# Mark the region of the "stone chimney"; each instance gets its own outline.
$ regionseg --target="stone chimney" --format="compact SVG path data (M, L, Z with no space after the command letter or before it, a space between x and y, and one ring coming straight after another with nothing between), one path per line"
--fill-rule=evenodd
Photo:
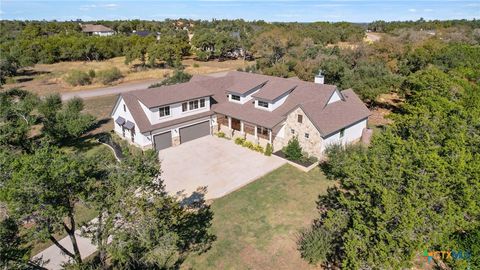
M314 81L315 83L320 84L324 84L324 75L322 74L322 70L319 70L319 71L318 75L315 76Z

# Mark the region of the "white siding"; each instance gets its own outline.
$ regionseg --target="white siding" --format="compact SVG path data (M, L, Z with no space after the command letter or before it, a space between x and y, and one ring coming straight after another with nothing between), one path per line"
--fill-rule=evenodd
M269 105L268 108L262 107L258 105L258 100L255 100L255 108L265 110L272 111L276 109L284 103L288 97L288 96L290 92L288 92L283 95L279 97L275 100L272 102L268 102ZM264 101L263 99L262 101Z
M261 86L260 86L251 90L245 94L244 95L238 94L234 92L229 92L229 101L232 102L237 103L244 104L250 100L252 99L252 95L258 92L261 88ZM240 101L238 101L231 99L231 94L240 96Z
M129 121L135 123L133 117L130 112L123 99L120 98L116 107L112 115L114 122L114 131L121 137L123 137L122 127L114 121L120 116ZM141 133L140 132L136 124L135 124L134 143L135 143L143 147L150 145L151 143L147 136ZM125 130L125 139L131 142L131 133L129 130ZM126 108L126 111L124 111L124 104Z
M339 93L337 89L332 95L329 100L327 104L328 104L341 100L340 94Z
M145 114L149 120L151 124L155 124L172 120L188 116L199 113L205 112L210 110L210 97L203 97L205 100L205 107L193 110L189 110L185 112L182 112L182 102L158 107L150 109L140 102L142 108ZM165 107L170 105L170 115L168 116L160 117L159 112L159 107ZM187 102L189 101L184 101Z
M323 152L326 148L327 147L332 144L343 144L343 145L357 141L361 138L363 129L367 127L367 119L365 119L349 127L345 128L343 138L340 138L340 131L337 132L327 137L323 138L323 142L321 146L321 151Z

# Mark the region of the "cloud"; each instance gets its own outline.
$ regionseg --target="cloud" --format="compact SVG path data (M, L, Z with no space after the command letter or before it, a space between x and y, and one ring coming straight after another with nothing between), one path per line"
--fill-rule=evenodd
M413 8L407 10L410 12L411 12L415 13L417 10Z
M100 5L103 7L111 8L118 7L118 5L113 3L108 4Z
M432 12L435 10L431 9L426 8L428 9L423 9L424 12Z
M120 5L113 3L110 3L106 4L98 4L100 5L95 4L81 5L79 9L83 11L88 11L92 9L99 8L114 9L118 7Z

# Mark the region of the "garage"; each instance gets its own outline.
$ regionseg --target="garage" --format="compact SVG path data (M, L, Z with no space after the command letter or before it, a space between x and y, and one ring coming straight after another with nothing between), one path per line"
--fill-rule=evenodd
M207 122L202 122L197 124L182 128L181 127L179 131L180 135L180 139L181 143L183 143L205 136L210 135L210 126L209 121L205 121Z
M163 133L158 135L154 135L154 139L155 149L158 151L172 146L172 138L170 130L169 132Z

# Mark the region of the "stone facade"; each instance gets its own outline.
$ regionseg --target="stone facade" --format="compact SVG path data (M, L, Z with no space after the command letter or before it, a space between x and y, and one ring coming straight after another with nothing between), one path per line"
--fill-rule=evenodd
M303 151L318 158L322 157L321 147L323 140L319 132L301 108L297 108L288 115L285 124L284 138L276 138L274 144L275 151L280 150L282 147L287 145L289 140L295 136L299 136L298 137L299 142L302 147ZM302 115L302 123L298 123L298 115ZM307 139L305 134L309 134Z

